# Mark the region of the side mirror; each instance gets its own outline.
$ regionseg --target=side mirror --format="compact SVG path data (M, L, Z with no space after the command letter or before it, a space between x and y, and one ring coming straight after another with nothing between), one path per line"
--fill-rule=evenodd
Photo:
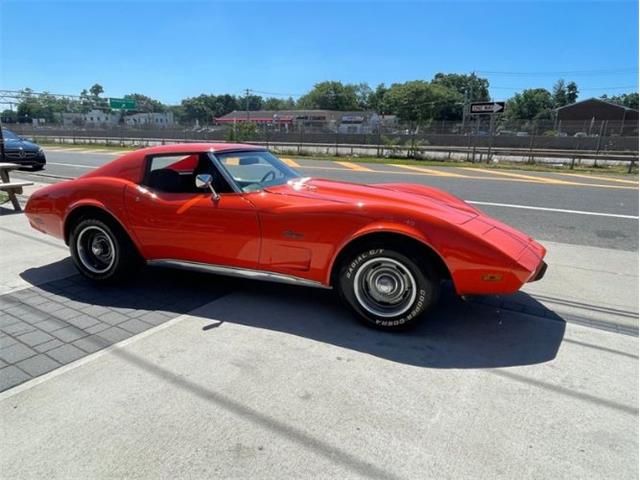
M207 189L211 190L212 194L212 198L217 201L221 197L217 193L213 187L213 179L212 175L208 174L200 174L196 176L195 183L196 188L201 189Z

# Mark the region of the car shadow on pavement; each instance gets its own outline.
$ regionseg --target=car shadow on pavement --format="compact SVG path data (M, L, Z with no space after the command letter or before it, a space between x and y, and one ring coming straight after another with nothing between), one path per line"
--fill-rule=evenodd
M564 336L565 321L536 300L520 291L518 297L525 296L529 307L534 306L534 315L499 307L483 301L464 301L455 295L450 287L445 286L439 305L425 316L418 326L407 331L395 333L377 331L360 323L342 304L334 291L232 278L200 273L149 267L123 284L115 286L96 285L79 276L72 277L71 288L67 279L38 285L38 289L56 296L76 308L96 306L144 320L146 315L156 312L165 316L165 321L187 312L206 321L197 326L205 339L226 323L231 323L286 333L364 353L396 362L430 368L490 368L537 364L554 359ZM59 268L57 263L25 271L21 276L30 283L46 274L46 270Z
M236 280L231 294L198 310L197 315L220 321L267 329L304 337L401 363L430 368L490 368L543 363L554 359L565 334L565 320L548 311L544 318L462 300L454 294L451 287L445 286L439 305L425 316L419 325L406 331L393 333L377 331L360 323L341 302L333 291ZM546 308L529 297L541 310ZM203 328L206 332L210 325Z

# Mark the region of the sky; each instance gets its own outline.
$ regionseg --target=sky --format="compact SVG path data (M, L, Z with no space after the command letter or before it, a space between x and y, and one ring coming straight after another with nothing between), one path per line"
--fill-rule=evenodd
M16 90L29 87L36 91L76 95L96 82L104 86L106 96L120 97L128 93L142 93L170 104L177 104L182 98L204 94L242 94L245 88L281 97L302 95L316 83L327 80L378 85L417 79L430 80L436 72L455 73L474 72L490 80L490 94L495 101L505 99L524 88L551 87L558 78L577 81L581 98L638 91L638 2L546 1L485 1L350 2L136 1L58 1L0 0L0 89Z

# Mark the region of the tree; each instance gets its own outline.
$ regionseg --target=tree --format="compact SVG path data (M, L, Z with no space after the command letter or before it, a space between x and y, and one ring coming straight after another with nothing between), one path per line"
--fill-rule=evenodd
M567 100L567 90L563 79L559 79L554 85L552 90L553 102L555 108L558 108L567 105L568 101Z
M489 101L489 80L479 77L474 74L453 74L437 73L434 77L431 83L435 85L440 85L453 90L457 92L464 97L466 91L469 93L468 101Z
M508 100L505 111L505 115L510 119L539 119L549 116L554 106L553 98L550 92L542 88L537 88L533 89L528 89L524 90L520 93L516 93L512 98Z
M637 91L632 93L622 94L616 95L609 97L606 94L601 97L604 100L633 109L638 110L639 102L639 95Z
M554 108L558 108L566 105L575 103L578 95L578 88L576 83L572 81L567 84L566 85L564 79L560 79L554 84L553 88L552 93Z
M576 102L579 93L577 84L576 83L572 81L567 84L567 100L568 104L572 104Z
M312 90L298 99L298 104L299 108L338 110L344 111L349 110L355 110L359 108L357 90L356 85L345 85L338 81L327 81L316 84Z
M396 114L400 120L413 122L420 124L432 120L452 120L460 117L462 110L462 96L456 91L437 84L418 80L397 84L393 84L384 95L384 102L390 113Z
M137 110L144 112L163 112L167 111L168 107L159 101L151 98L145 95L137 93L132 93L124 96L124 98L136 100Z
M93 97L99 97L104 91L103 87L99 84L97 84L97 83L90 87L89 92Z
M261 96L257 95L249 95L241 97L237 101L239 110L245 110L256 111L262 109L263 100Z
M290 97L286 99L283 99L275 97L270 97L263 100L263 108L266 110L289 110L295 108L295 101Z
M177 114L179 121L186 122L194 122L197 120L202 123L211 123L213 119L227 114L235 110L240 110L244 108L243 98L237 98L231 95L226 94L217 96L202 94L197 97L183 99L179 109L174 109L174 114Z
M385 102L385 95L388 90L386 86L382 83L377 86L375 90L370 93L368 104L369 104L369 108L379 114L384 114L389 113L387 106Z
M358 109L363 110L370 110L371 108L370 102L373 91L367 83L360 83L354 86L354 90L357 100Z
M1 114L0 113L1 121L4 123L16 123L18 118L17 113L16 111L8 109L4 109L6 110L3 110Z

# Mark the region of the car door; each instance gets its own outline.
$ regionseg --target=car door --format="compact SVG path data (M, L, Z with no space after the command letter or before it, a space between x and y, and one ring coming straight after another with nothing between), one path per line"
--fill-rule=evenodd
M256 209L242 194L234 191L220 175L208 156L204 154L181 154L151 156L146 159L145 177L140 185L126 187L125 202L130 226L146 259L179 260L218 265L225 265L246 268L256 268L258 264L260 239L260 233ZM202 172L203 164L209 169L206 173L218 175L216 184L220 190L218 200L213 199L210 190L203 191L195 188L195 175Z

